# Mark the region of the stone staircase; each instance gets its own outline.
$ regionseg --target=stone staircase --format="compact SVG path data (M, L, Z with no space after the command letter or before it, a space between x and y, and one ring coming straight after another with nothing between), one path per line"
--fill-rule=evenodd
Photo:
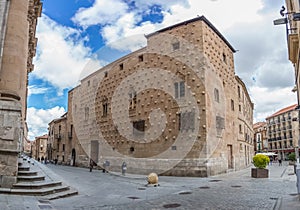
M51 200L70 196L79 194L76 190L65 184L55 175L52 171L42 164L34 160L26 159L28 158L22 158L24 159L19 159L18 166L17 183L11 188L0 188L0 194L2 193L19 195L38 196L42 200Z

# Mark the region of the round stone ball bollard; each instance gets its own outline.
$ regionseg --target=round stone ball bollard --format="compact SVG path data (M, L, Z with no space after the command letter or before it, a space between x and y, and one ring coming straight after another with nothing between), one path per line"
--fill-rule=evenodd
M148 184L155 185L153 186L158 186L158 175L155 173L150 173L147 178Z

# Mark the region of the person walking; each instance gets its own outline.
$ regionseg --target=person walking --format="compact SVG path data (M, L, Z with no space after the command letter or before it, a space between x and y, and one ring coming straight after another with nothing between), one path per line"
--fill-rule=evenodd
M90 161L90 163L89 166L90 171L91 173L94 165L94 162L91 158Z
M281 158L278 159L279 165L280 166L282 166L282 162Z

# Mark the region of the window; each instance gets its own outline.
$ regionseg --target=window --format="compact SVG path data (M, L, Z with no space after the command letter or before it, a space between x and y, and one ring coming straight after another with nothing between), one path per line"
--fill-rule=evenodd
M145 130L145 120L140 120L138 121L134 121L133 124L133 134L144 134L143 130L144 132Z
M107 71L104 73L104 77L107 77L108 76L108 72Z
M89 107L85 107L85 120L88 120L89 118Z
M242 133L242 125L240 123L239 128L239 133Z
M238 97L241 98L241 95L240 86L238 86Z
M65 151L65 144L63 144L62 147L62 151Z
M216 87L214 90L214 98L216 102L219 102L219 91Z
M226 55L227 54L223 53L223 62L226 63L227 63L227 60Z
M241 113L241 105L239 105L239 110Z
M175 98L183 98L185 95L185 85L184 81L180 81L182 82L176 82L174 83L175 91Z
M88 86L90 86L90 81L88 81Z
M139 62L143 62L144 60L143 55L142 55L138 56L138 58Z
M234 102L231 98L231 110L234 111Z
M177 40L177 42L172 43L172 46L174 51L179 49L180 48L180 44Z
M122 70L124 69L124 67L123 63L119 65L119 69Z
M189 112L185 112L178 114L178 129L181 131L187 131L192 130L192 132L195 128L195 112L193 111Z
M136 92L132 89L129 93L129 109L134 109L136 108L137 100Z
M108 110L108 102L106 101L105 100L102 104L102 116L105 117L107 116Z

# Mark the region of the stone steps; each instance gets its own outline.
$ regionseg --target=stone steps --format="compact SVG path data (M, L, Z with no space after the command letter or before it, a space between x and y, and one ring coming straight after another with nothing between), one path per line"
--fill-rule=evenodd
M23 176L19 176L18 174L17 179L19 182L23 182L21 181L26 182L30 181L32 182L34 181L38 181L45 180L45 176L39 175L35 175Z
M61 186L62 184L62 182L60 181L52 181L48 182L42 181L40 182L19 182L13 185L13 188L16 189L39 189L47 187Z
M52 194L69 190L70 189L69 186L65 186L61 185L63 186L45 187L47 188L35 189L26 189L2 188L0 189L0 193L10 194L21 195L27 195L40 196Z
M78 191L74 189L71 189L71 187L68 191L64 191L53 194L51 194L40 197L40 199L45 200L52 200L68 197L73 196L78 194Z
M30 167L28 166L24 166L23 164L19 166L18 167L18 171L29 171L30 169Z
M18 171L18 176L36 176L38 172L36 171Z
M0 193L20 195L39 196L41 200L50 200L62 198L79 194L76 190L69 187L69 186L65 185L59 180L57 178L51 171L47 171L45 167L39 163L34 160L26 158L22 158L24 159L19 159L18 163L18 167L17 182L12 188L0 188Z

